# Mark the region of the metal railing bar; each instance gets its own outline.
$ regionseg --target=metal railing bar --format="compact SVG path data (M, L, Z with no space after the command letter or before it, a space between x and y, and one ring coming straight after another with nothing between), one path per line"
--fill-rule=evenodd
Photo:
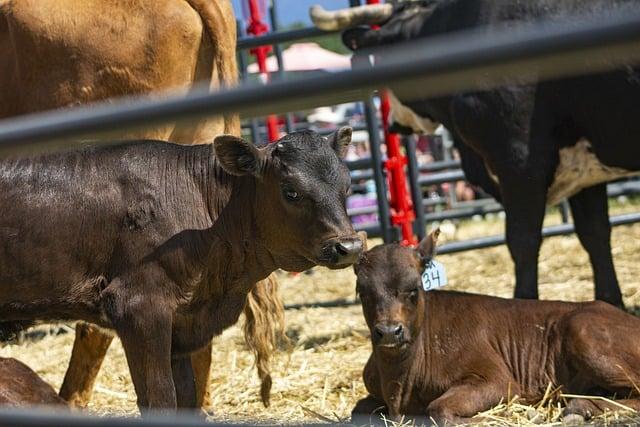
M117 127L120 131L144 125L155 125L171 120L194 119L233 111L249 116L300 110L313 106L333 104L365 99L371 91L381 86L388 86L402 98L439 96L457 91L490 87L506 83L509 79L546 78L600 71L637 60L640 55L640 10L629 10L602 18L575 19L575 25L564 22L546 22L523 26L517 30L473 31L406 43L387 52L390 61L372 68L339 72L329 76L318 76L277 82L267 85L248 85L212 93L203 90L195 91L187 95L160 100L132 99L85 108L36 114L0 122L0 149L5 153L10 150L15 152L33 149L68 149L75 145L69 139L111 130ZM93 145L109 143L109 141L92 141Z

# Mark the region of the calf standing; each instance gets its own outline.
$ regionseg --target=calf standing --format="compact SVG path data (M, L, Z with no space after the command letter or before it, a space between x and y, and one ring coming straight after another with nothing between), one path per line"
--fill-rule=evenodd
M514 395L532 403L541 400L550 381L567 393L616 396L623 405L640 410L638 390L634 385L640 384L640 320L604 302L574 303L550 301L515 300L447 291L424 291L421 285L421 274L432 255L437 235L437 231L422 241L417 251L394 244L383 245L366 252L355 266L358 292L362 300L363 310L371 335L373 350L364 370L364 380L369 396L358 402L353 411L354 417L380 411L394 417L402 415L430 416L437 421L462 422ZM563 412L587 418L606 409L620 409L597 400L571 399Z
M122 341L141 409L191 406L195 399L191 360L185 355L207 345L211 338L236 322L254 285L278 268L299 271L318 265L341 269L355 262L363 247L346 214L345 201L350 182L348 168L340 161L351 138L351 128L342 128L328 139L307 130L282 137L277 143L261 149L232 135L218 136L212 145L187 146L147 141L27 158L2 160L0 168L0 322L71 320L81 319L116 331Z
M41 379L36 373L23 363L13 358L0 358L0 405L5 406L63 405L66 404L64 400L58 396L52 387Z

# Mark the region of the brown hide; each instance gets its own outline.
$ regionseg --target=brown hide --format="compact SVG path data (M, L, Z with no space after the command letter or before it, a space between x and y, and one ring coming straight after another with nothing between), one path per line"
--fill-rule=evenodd
M298 271L318 265L342 269L356 261L363 247L348 218L345 207L350 180L348 169L340 160L352 131L344 127L328 139L310 130L283 136L278 142L262 149L231 135L217 136L213 145L184 146L154 141L136 141L104 147L0 161L0 314L0 321L59 320L85 320L116 331L122 341L141 410L170 408L195 399L192 366L187 355L207 345L211 338L235 323L245 307L248 293L277 268Z
M5 406L18 406L51 405L62 406L66 405L65 401L59 397L52 387L41 379L36 373L23 363L13 358L0 358L0 405Z
M235 16L228 0L129 0L125 1L85 0L66 1L58 0L27 1L0 1L0 79L0 96L0 118L100 101L111 98L153 93L156 97L167 91L183 93L188 91L195 82L201 81L212 89L233 85L237 83ZM96 377L112 338L110 333L91 325L79 324L70 363L60 394L74 406L86 406L90 399ZM247 306L248 316L263 320L247 331L247 342L264 344L253 349L256 354L260 377L265 379L261 393L266 404L270 382L268 362L272 346L260 340L260 336L271 336L268 331L283 318L282 304L269 304L278 300L277 289L269 285L277 279L271 275L269 280L258 284L258 293L251 292L252 298L261 303ZM216 135L224 133L240 135L239 116L230 113L223 118L211 118L186 125L168 125L124 133L121 138L137 137L147 139L169 140L183 144L211 143ZM210 359L210 345L195 353L193 359L197 390L197 406L209 405L208 391ZM262 288L274 294L266 295Z
M369 396L358 403L352 414L357 418L379 411L398 418L401 414L431 417L438 421L463 421L515 395L530 403L540 401L550 383L571 394L599 395L623 399L619 403L640 410L636 384L640 384L640 320L604 302L574 303L550 301L515 300L447 291L422 291L420 277L426 257L411 249L394 245L382 245L366 253L357 265L357 289L362 299L363 311L372 336L373 352L364 370L364 379ZM572 399L565 410L565 415L571 413L587 418L604 410L619 407L596 400Z
M235 52L236 34L234 17L230 2L198 0L185 1L165 0L78 0L72 1L52 0L22 1L6 1L0 5L0 52L4 58L0 86L12 89L0 93L0 118L124 96L137 95L169 90L173 93L186 93L196 80L204 80L213 89L237 82ZM229 115L225 124L221 118L213 118L182 128L170 125L128 133L127 138L151 138L190 144L211 142L214 135L224 133L239 134L238 116Z

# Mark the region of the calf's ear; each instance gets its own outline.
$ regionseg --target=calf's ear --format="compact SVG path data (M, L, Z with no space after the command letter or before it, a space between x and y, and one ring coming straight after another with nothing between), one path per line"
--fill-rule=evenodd
M340 158L344 158L347 152L347 148L351 141L352 135L352 128L348 126L345 126L338 129L335 133L328 137L328 140L336 153Z
M238 176L247 175L252 175L257 177L261 176L266 158L265 153L254 145L236 136L223 134L218 136L214 140L214 149L216 157L223 169L229 174Z
M440 229L436 228L428 235L418 244L417 250L423 260L430 260L434 257L436 250L437 240L440 233Z

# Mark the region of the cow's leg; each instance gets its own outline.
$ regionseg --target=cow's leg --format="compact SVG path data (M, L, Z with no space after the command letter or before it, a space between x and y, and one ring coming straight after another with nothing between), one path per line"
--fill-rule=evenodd
M209 390L210 380L211 358L212 345L210 341L209 344L203 348L196 351L191 354L191 363L195 379L196 393L196 403L197 407L205 409L211 406Z
M59 395L71 405L78 407L86 407L91 398L95 381L107 351L113 339L113 334L92 324L80 322L76 326L76 334L71 357Z
M588 253L593 271L595 286L595 298L619 306L623 306L622 298L615 271L611 251L610 239L611 233L611 227L608 215L608 202L606 190L606 184L602 184L584 189L569 199L577 235L582 245Z
M506 181L502 193L504 206L506 214L506 238L508 247L515 266L516 279L515 298L538 299L538 259L542 238L541 230L545 214L546 196L546 185L540 180L517 179L512 176L510 180L501 177L501 182Z
M471 422L470 418L482 411L489 409L499 403L504 397L509 389L509 385L501 382L485 382L487 383L462 384L452 387L439 397L431 402L427 408L427 415L435 421L438 425L442 425L446 423L458 423ZM517 394L517 391L512 389L512 393Z

